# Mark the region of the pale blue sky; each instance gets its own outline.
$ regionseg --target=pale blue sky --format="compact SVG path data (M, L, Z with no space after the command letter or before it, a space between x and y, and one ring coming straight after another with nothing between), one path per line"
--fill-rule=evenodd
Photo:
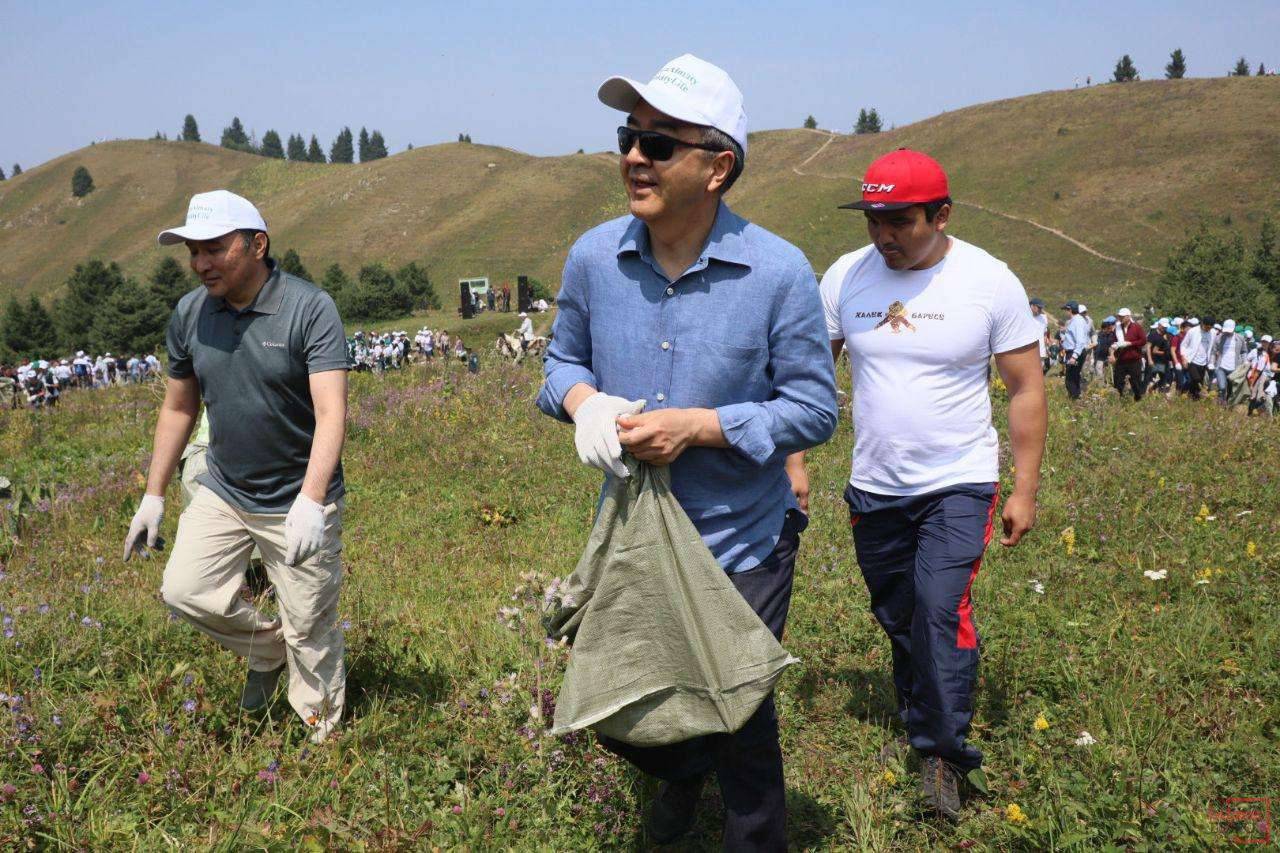
M726 68L744 91L751 130L798 126L810 112L826 127L849 130L861 106L876 106L887 125L906 123L969 104L1107 79L1118 56L1130 53L1144 78L1159 78L1172 48L1183 48L1191 76L1221 76L1242 56L1280 67L1280 2L1274 0L1126 2L1014 3L723 2L711 4L656 2L474 2L391 4L350 2L268 3L24 2L0 1L0 167L31 166L97 140L176 134L187 111L196 115L204 140L216 142L234 114L255 131L316 133L326 150L341 126L381 128L391 151L454 139L466 131L476 140L545 155L611 147L617 116L594 100L596 85L613 72L646 79L668 59L688 50Z

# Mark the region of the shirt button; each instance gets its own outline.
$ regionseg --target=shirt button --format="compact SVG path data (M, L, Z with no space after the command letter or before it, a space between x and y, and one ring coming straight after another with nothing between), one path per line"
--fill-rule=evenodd
M663 341L660 347L664 350L668 350L670 347L670 342L668 341Z
M666 290L666 294L669 296L674 295L674 288L669 286Z
M665 399L665 394L659 392L656 396L657 401L662 403Z

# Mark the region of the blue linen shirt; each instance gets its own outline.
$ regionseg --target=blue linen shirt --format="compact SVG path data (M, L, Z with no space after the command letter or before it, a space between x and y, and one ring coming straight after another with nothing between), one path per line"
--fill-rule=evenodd
M1062 339L1062 346L1064 351L1069 354L1079 356L1090 344L1091 337L1088 322L1082 315L1076 314L1069 321Z
M722 203L701 257L675 281L669 281L651 253L647 226L630 215L602 224L584 234L569 252L557 301L559 311L544 362L545 381L536 403L544 413L568 422L562 401L573 386L582 382L613 396L647 400L646 411L668 408L711 408L716 411L729 448L689 447L670 466L673 493L723 568L732 574L757 567L775 548L788 510L798 507L783 465L788 454L821 444L831 437L838 418L833 365L814 273L804 255L793 245L734 214Z

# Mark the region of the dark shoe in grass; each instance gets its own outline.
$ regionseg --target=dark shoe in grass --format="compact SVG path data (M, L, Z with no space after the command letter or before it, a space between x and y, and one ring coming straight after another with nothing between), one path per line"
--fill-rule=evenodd
M695 823L697 808L705 781L705 775L690 780L677 782L663 782L649 808L645 822L646 829L652 841L659 845L672 843L686 834Z
M260 671L250 670L247 675L240 702L241 708L247 711L259 711L267 706L274 694L281 676L285 669L283 664L277 668L269 671Z
M960 770L937 755L925 755L921 769L921 782L920 791L928 809L952 821L960 820L961 804L959 790L959 782L963 775Z

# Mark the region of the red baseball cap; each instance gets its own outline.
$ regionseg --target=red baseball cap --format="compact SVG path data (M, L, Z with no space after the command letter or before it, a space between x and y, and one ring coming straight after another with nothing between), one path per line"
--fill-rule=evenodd
M925 154L902 147L875 160L868 168L861 186L862 200L838 206L842 209L854 209L868 211L891 211L940 200L950 196L947 175L937 161Z

